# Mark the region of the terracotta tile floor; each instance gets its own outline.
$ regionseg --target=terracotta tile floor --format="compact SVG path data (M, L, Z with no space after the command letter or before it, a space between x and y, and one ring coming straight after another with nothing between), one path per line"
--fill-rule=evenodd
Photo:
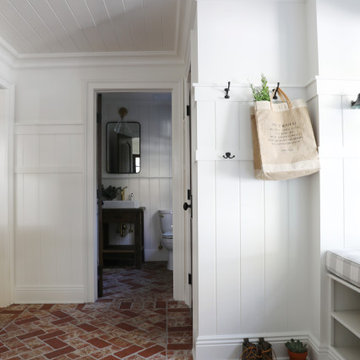
M128 360L143 359L191 359L192 337L192 321L191 312L185 304L171 300L172 296L172 273L166 269L165 263L146 263L141 270L130 268L104 269L104 297L95 303L81 304L58 304L14 305L0 309L0 359L23 360L47 360L51 359L62 360L79 359L94 360L98 359L111 360L124 359Z

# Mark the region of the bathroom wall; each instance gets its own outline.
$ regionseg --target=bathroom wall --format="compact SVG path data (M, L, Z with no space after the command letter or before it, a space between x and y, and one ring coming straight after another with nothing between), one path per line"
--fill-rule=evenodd
M87 213L86 144L88 123L94 118L87 118L88 83L98 81L127 83L137 81L146 82L178 81L182 76L184 67L175 65L98 66L92 67L61 64L53 66L31 67L16 70L15 147L15 275L14 302L82 302L92 298L93 294L88 292L93 278L89 271L88 262L94 261L88 254L89 240L85 220ZM134 190L135 195L141 191Z
M103 140L103 153L102 170L104 186L112 185L117 187L122 186L127 186L126 193L126 200L130 193L134 193L134 199L139 201L141 206L145 207L144 218L144 235L145 261L158 261L167 259L167 252L165 248L158 250L161 235L158 212L161 209L172 209L172 203L171 144L171 93L103 93L103 124L102 128ZM106 169L106 151L105 147L106 141L106 123L120 120L118 112L120 107L126 107L129 111L123 121L135 121L140 123L141 133L141 170L139 174L107 174ZM116 226L111 227L111 242L122 243L130 239L122 239L115 230Z

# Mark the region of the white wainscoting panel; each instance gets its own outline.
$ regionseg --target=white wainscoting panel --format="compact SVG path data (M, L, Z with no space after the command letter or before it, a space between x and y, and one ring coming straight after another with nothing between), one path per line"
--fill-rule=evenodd
M219 340L221 336L238 338L250 334L272 334L303 333L307 331L309 318L308 309L310 303L307 292L310 274L305 264L311 244L309 233L311 219L309 214L311 182L308 177L286 181L261 181L254 178L250 116L250 109L252 103L245 87L235 87L235 98L230 101L219 97L217 87L201 85L195 87L197 102L197 166L199 186L197 197L199 209L198 228L199 268L199 339L213 335ZM223 159L221 155L228 151L235 155L234 159Z
M84 177L83 173L84 155L84 136L81 125L25 125L17 124L15 128L15 232L15 302L78 302L84 300Z

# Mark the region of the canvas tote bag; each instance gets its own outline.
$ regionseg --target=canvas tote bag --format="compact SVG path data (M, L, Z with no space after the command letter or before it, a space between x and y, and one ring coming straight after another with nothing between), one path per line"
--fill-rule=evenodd
M272 96L270 101L257 101L251 111L251 122L253 142L254 163L255 177L259 179L270 180L282 180L300 177L317 172L320 168L317 147L310 119L306 105L303 100L295 100L291 102L285 93L279 87L278 92L284 103L273 103Z

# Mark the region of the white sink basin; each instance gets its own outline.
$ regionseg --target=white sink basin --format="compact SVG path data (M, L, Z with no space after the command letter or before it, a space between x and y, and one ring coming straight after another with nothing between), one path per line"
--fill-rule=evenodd
M138 201L134 200L112 200L108 201L103 201L103 205L102 207L106 209L121 208L139 208L140 205Z

